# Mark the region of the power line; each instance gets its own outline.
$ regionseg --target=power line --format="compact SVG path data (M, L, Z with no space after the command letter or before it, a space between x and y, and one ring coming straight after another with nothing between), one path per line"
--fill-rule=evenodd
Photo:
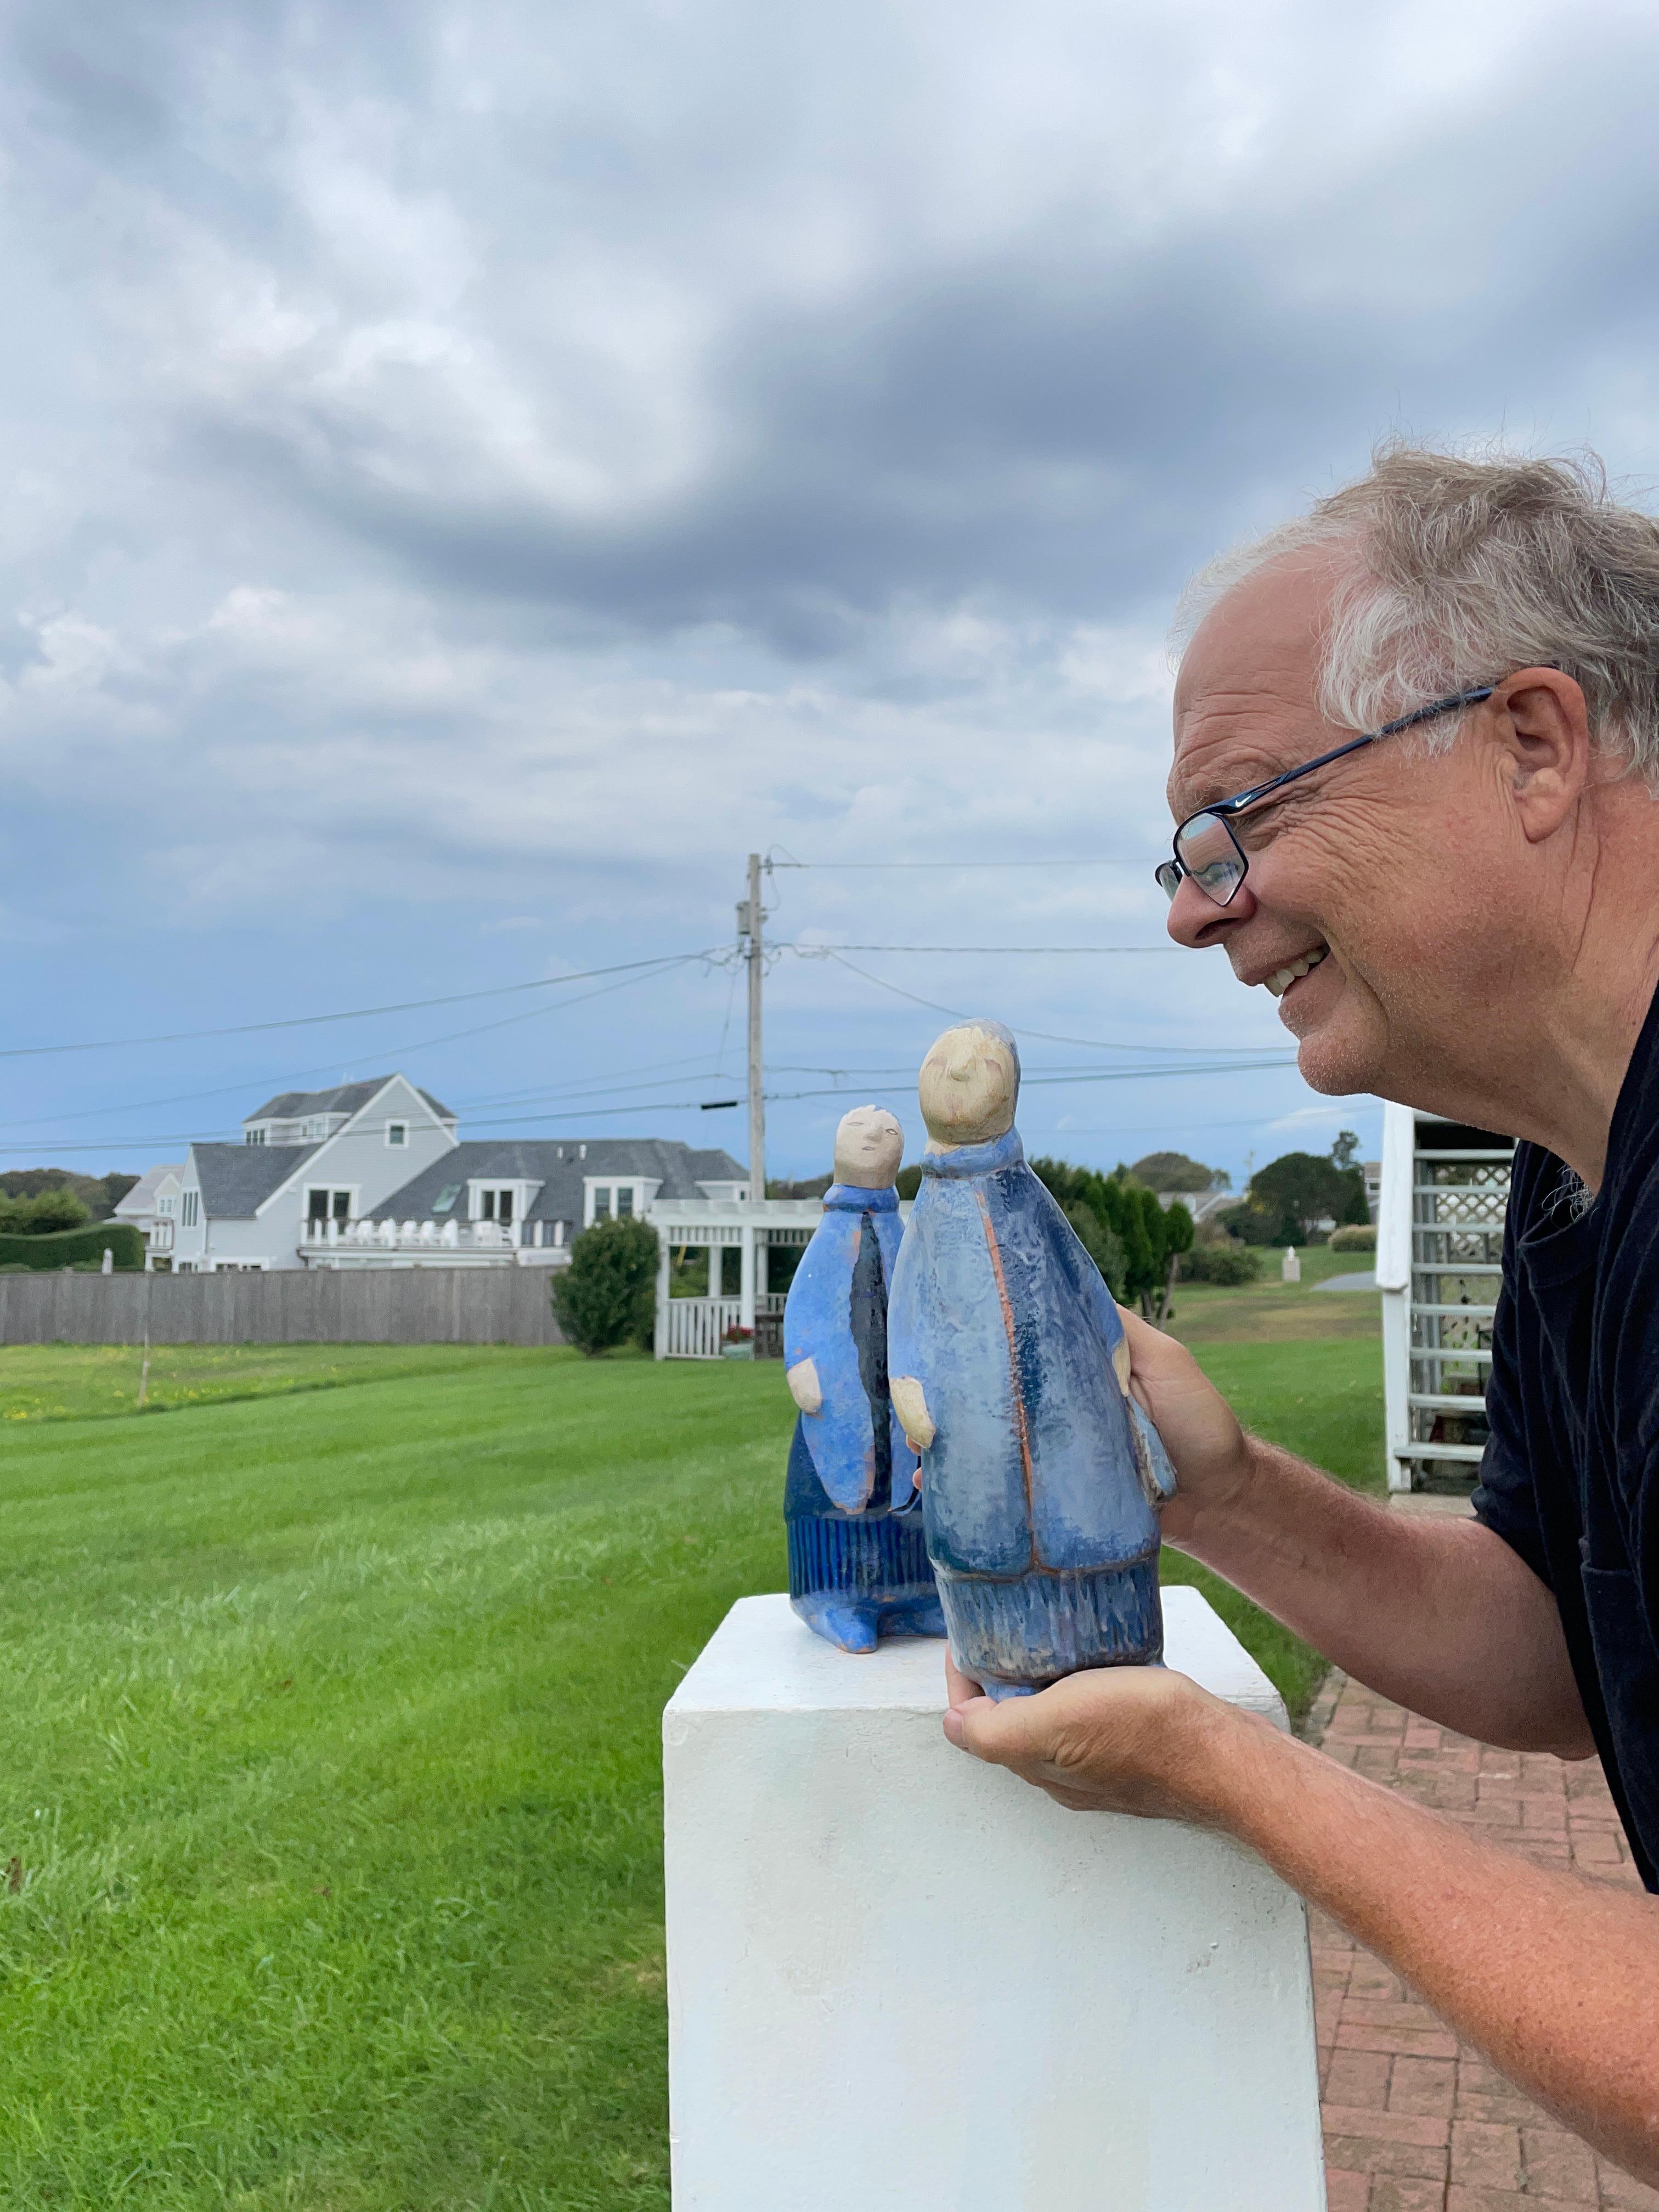
M254 1087L292 1083L301 1077L320 1072L319 1066L284 1074L247 1078L246 1082L217 1086L209 1091L71 1111L58 1115L0 1123L0 1130L25 1130L49 1127L58 1123L125 1113L143 1111L153 1106L220 1097L239 1091L245 1093ZM697 956L683 956L671 959L647 972L636 973L593 993L581 994L578 998L532 1009L527 1014L509 1016L501 1020L385 1049L386 1058L395 1058L438 1044L464 1039L543 1017L550 1012L559 1012L643 981L653 980L653 976ZM660 1065L684 1066L689 1064L685 1060ZM536 1097L560 1095L538 1091L526 1095ZM508 1103L502 1100L481 1102L486 1103ZM337 1062L319 1064L325 1067Z
M1131 1044L1039 1031L1022 1024L1019 1035L1046 1042L1054 1042L1096 1049L1175 1054L1188 1054L1206 1051L1206 1048ZM826 955L861 979L908 1001L961 1021L974 1019L972 1015L919 996L855 966L832 949L825 948ZM1296 1053L1289 1052L1276 1065L1293 1065ZM1261 1048L1226 1048L1228 1053L1261 1051Z
M765 865L769 872L787 870L812 870L817 872L938 870L969 871L1069 867L1152 867L1157 864L1146 854L1131 857L1105 856L1067 857L1038 860L911 860L854 862L820 862L769 859Z
M910 945L884 944L821 945L814 943L774 941L772 951L791 951L805 957L842 952L943 955L1036 955L1046 957L1070 955L1158 955L1178 952L1188 949L1174 944L1096 945Z
M569 983L646 969L682 965L726 955L730 949L723 945L678 955L665 956L506 986L330 1013L144 1036L0 1048L0 1060L137 1047L261 1033L366 1018L381 1014L468 1002L510 994L559 988Z

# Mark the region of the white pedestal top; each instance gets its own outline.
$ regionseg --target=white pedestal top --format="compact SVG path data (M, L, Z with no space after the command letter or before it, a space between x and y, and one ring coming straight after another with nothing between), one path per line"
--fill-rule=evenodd
M941 1639L885 1640L872 1655L848 1656L811 1633L795 1616L786 1596L776 1594L738 1601L665 1709L665 1729L678 1717L722 1712L898 1711L941 1713L946 1702ZM1273 1685L1197 1589L1178 1585L1164 1590L1166 1665L1187 1674L1219 1698L1285 1723L1285 1709Z

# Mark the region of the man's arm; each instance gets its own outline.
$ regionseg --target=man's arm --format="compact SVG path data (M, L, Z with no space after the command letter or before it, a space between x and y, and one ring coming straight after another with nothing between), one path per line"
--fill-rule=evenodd
M1594 1750L1552 1593L1505 1540L1477 1523L1393 1513L1259 1438L1249 1437L1184 1346L1125 1310L1134 1393L1152 1417L1177 1471L1180 1488L1163 1515L1164 1540L1210 1566L1358 1680L1440 1723L1491 1743L1579 1759Z
M1076 1675L1030 1699L994 1705L953 1670L946 1734L963 1748L1018 1772L1069 1807L1185 1819L1236 1836L1395 1970L1462 2035L1568 2125L1642 2179L1659 2185L1659 1902L1537 1867L1415 1807L1164 1669L1119 1668Z

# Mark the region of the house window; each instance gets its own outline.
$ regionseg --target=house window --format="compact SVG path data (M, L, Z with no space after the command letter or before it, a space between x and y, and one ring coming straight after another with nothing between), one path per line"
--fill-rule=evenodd
M462 1189L462 1186L457 1182L443 1187L434 1202L433 1212L434 1215L447 1213L453 1206Z
M593 1198L593 1218L596 1222L611 1218L613 1198L613 1189L610 1187L595 1188Z
M407 1141L407 1123L403 1121L389 1121L386 1126L386 1140L389 1148L404 1148Z
M308 1187L307 1194L307 1218L308 1224L323 1224L331 1219L343 1224L352 1218L353 1192L349 1188L332 1188L326 1187Z
M180 1220L183 1226L191 1227L198 1226L199 1216L199 1193L194 1190L187 1190L182 1195Z
M267 1139L265 1128L261 1127L248 1130L245 1133L245 1144L251 1146L264 1146Z
M158 1211L161 1215L170 1216L174 1213L174 1200L169 1196L158 1200Z
M481 1218L506 1225L510 1224L514 1218L514 1192L510 1188L485 1188L481 1194Z
M635 1193L632 1186L621 1186L617 1188L616 1211L618 1218L631 1218L634 1212Z

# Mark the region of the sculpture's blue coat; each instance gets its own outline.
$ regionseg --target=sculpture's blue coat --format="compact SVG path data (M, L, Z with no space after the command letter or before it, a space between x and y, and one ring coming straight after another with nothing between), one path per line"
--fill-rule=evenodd
M915 1480L918 1463L890 1406L887 1361L888 1288L901 1237L896 1192L836 1185L826 1194L823 1218L797 1270L785 1307L784 1342L786 1369L812 1359L823 1401L818 1413L798 1416L784 1492L792 1603L814 1632L850 1650L872 1650L880 1635L944 1635L945 1628L925 1542Z
M1036 1683L1085 1666L1156 1658L1162 1644L1156 1581L1158 1528L1151 1497L1171 1495L1175 1478L1154 1430L1121 1389L1111 1360L1123 1328L1109 1291L1054 1200L1027 1166L1017 1132L989 1143L929 1154L894 1277L889 1320L890 1373L921 1382L936 1433L923 1459L926 1530L958 1662L988 1684Z
M902 1234L896 1191L835 1184L823 1196L824 1214L799 1265L786 1302L783 1342L786 1370L811 1357L823 1395L820 1413L803 1419L803 1431L815 1471L834 1504L848 1513L863 1510L874 1501L878 1474L872 1402L860 1363L870 1364L871 1347L860 1348L851 1315L861 1241L872 1233L877 1250L864 1256L878 1263L884 1284L890 1281ZM890 1407L886 1413L892 1489L902 1504L911 1498L916 1462ZM880 1396L885 1400L886 1374L880 1376Z

